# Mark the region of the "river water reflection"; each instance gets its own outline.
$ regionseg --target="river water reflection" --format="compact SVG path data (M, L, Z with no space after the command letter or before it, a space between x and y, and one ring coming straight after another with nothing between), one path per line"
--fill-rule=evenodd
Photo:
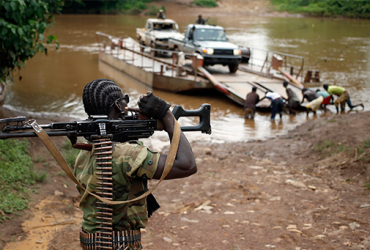
M74 119L85 119L81 98L84 86L95 78L112 78L130 95L133 106L141 93L145 93L148 88L129 77L115 71L98 61L98 46L94 32L99 31L119 37L135 37L136 27L144 27L147 16L81 15L56 16L56 22L49 32L56 35L61 45L58 51L49 47L48 56L40 54L28 62L25 68L14 74L14 83L9 88L9 93L4 108L45 116L54 115L68 116ZM369 36L370 20L317 19L313 18L271 17L218 17L209 19L209 24L217 24L225 27L230 41L240 45L259 49L277 51L305 57L305 68L320 70L322 82L341 85L348 89L353 103L363 102L367 110L370 106L368 99L370 92L369 84L370 74L370 40ZM178 104L187 109L196 109L203 103L210 103L212 107L212 135L188 134L191 140L201 139L215 142L230 141L245 141L253 139L264 139L282 134L309 119L315 119L311 115L308 119L304 113L294 116L284 115L282 121L270 121L268 114L258 113L253 121L244 121L242 108L216 92L193 95L175 94L155 90L153 92L173 105ZM195 16L168 17L176 20L182 32L188 24L193 22ZM188 124L192 119L184 119L183 124ZM325 115L319 111L317 117ZM22 75L22 80L17 79Z

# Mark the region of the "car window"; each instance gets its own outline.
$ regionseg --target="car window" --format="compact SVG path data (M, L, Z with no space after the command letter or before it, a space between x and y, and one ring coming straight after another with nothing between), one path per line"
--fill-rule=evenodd
M197 41L226 41L228 40L224 31L225 30L215 29L210 29L198 28L195 33Z

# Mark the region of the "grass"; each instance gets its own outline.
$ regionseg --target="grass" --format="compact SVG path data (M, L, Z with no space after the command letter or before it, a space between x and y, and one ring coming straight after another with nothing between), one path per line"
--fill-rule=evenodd
M343 145L339 145L339 148L338 146L337 151L338 153L344 151L348 151L349 149L347 146Z
M81 150L74 149L71 144L69 140L66 140L63 145L61 149L61 152L69 166L72 167L74 166L75 162L75 160L77 156L80 151Z
M32 190L32 185L39 181L43 181L46 177L46 173L36 173L33 168L33 163L28 151L29 145L28 141L24 139L24 140L9 139L7 140L0 140L0 211L0 220L1 222L8 218L11 218L11 215L28 207L29 195Z
M271 2L274 6L275 10L280 11L287 11L293 13L301 13L313 16L337 17L362 18L370 18L370 5L368 4L368 0L348 1L327 0L323 1L313 0L271 0Z
M320 144L318 144L314 146L314 151L322 152L326 149L333 148L331 147L335 146L335 143L327 140L325 140Z
M349 149L349 147L340 143L337 143L326 140L325 140L321 142L323 143L317 144L315 145L313 149L313 150L322 154L327 153L331 156L336 153L339 153L343 151L348 151ZM357 152L358 151L362 149L357 148Z
M155 6L151 5L146 13L146 15L154 16L158 16L157 15L159 11L159 10L163 10L163 13L167 12L165 11L165 7L164 6L160 7Z
M197 5L201 7L205 7L209 8L213 7L217 7L218 5L216 1L217 0L194 0L196 1L192 1L191 3Z
M365 148L370 148L370 139L365 139L363 142L364 149Z
M9 219L18 212L28 208L29 197L30 193L37 193L37 186L33 185L39 182L43 182L47 177L47 172L38 172L34 170L32 159L29 153L29 144L27 140L7 139L9 140L0 140L0 222L2 222L6 219ZM73 166L77 155L80 151L73 148L67 139L61 149L61 151L69 166ZM37 158L34 162L43 162L42 158ZM48 163L44 163L43 166L48 165Z
M329 123L333 123L338 121L336 120L334 120L330 119L326 121Z

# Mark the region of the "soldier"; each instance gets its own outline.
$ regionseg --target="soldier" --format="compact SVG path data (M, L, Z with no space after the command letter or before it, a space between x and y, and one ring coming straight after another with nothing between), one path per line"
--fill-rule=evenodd
M162 9L160 9L157 15L157 18L160 19L165 19L165 15Z
M201 14L200 16L199 14L197 21L196 19L196 24L204 24L202 25L206 24L207 20L203 19Z
M113 248L103 248L116 250L131 249L142 249L140 229L145 228L151 213L160 207L151 195L130 203L116 205L102 209L103 203L89 193L78 187L78 190L82 196L80 202L80 207L83 212L82 228L80 233L81 245L83 249L94 249L103 241L110 241L101 237L105 225L104 218L112 216L111 231ZM107 187L103 187L104 191L112 188L112 200L117 201L131 200L147 191L147 180L160 179L165 166L167 155L158 153L150 150L139 141L120 142L120 138L113 138L112 147L111 174L112 184ZM126 96L115 82L105 79L98 79L86 84L83 93L83 103L87 115L107 115L109 119L122 119L127 110L136 111L162 121L171 142L174 132L175 118L169 109L170 105L150 92L145 95L140 96L138 103L139 108L126 108L130 97ZM99 148L94 145L92 151L81 151L77 157L74 169L74 174L83 186L93 193L99 193L99 183L101 184L98 167L99 160L96 152ZM197 172L197 168L191 147L185 135L181 132L179 143L173 166L165 179L171 179L187 177Z

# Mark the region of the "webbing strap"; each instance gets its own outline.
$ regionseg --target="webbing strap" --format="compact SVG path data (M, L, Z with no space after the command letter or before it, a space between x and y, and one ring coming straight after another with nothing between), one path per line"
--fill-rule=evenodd
M173 136L168 155L166 160L164 169L160 179L154 187L143 194L133 199L125 201L114 201L108 200L97 195L84 188L74 175L68 164L60 152L43 128L39 126L35 120L29 123L33 128L38 136L42 141L54 158L69 177L82 189L98 199L103 202L113 205L123 204L139 200L145 197L154 191L157 187L165 178L172 168L174 161L176 157L180 139L181 133L181 129L176 119L174 117L174 131Z

